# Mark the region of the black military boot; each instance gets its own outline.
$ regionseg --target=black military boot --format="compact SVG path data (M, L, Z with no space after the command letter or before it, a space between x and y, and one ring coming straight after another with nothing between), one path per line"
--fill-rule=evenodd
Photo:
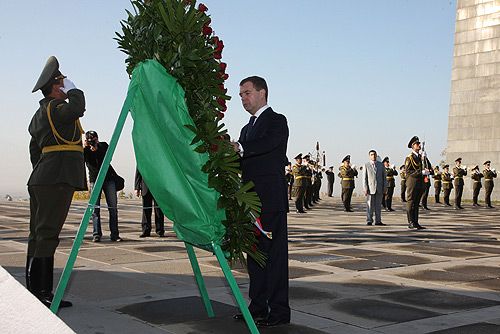
M50 307L52 303L53 297L52 291L53 287L53 278L54 256L50 257L36 258L38 263L37 267L39 270L39 278L40 288L37 296L42 303L48 307ZM70 307L72 306L72 302L61 300L59 308Z

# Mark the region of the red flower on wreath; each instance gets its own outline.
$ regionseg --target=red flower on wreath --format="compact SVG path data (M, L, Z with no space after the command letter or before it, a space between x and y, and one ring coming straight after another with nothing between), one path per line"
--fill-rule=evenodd
M220 121L223 117L224 119L224 113L219 111L217 111L217 117ZM222 139L224 139L223 137Z
M225 73L226 74L222 74L221 76L223 80L227 80L229 77L229 75Z
M220 70L222 73L225 73L226 67L227 69L227 64L223 62L222 62L219 64Z
M213 31L211 27L207 24L203 26L202 31L203 35L209 36L212 32Z
M202 3L200 3L198 7L198 10L201 12L206 12L208 10L207 6Z
M210 147L210 151L213 152L217 152L218 150L218 145L216 144L211 144Z

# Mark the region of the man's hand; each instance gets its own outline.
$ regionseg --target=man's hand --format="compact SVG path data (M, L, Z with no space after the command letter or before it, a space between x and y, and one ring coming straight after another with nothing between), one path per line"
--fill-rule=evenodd
M234 151L238 153L240 150L240 148L238 142L231 142L231 144L233 147Z
M135 193L137 197L140 197L141 195L141 190L135 190Z
M72 81L66 78L64 78L63 81L63 87L60 87L60 90L65 94L67 94L68 91L72 89L76 89L76 87Z

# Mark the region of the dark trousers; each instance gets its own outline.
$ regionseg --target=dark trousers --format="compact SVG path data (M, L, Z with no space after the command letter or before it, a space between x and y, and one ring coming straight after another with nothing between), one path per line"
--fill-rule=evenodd
M473 204L478 205L478 198L480 191L481 187L481 183L479 182L474 181L473 186Z
M441 186L441 182L437 183L436 182L434 186L435 190L435 201L436 203L440 203L440 198Z
M402 183L401 184L401 198L402 202L406 202L406 182Z
M443 191L443 195L444 203L449 206L451 205L449 201L451 190L452 189L446 189L444 190Z
M249 307L251 313L269 314L270 319L290 321L289 293L288 256L287 221L286 212L275 212L271 213L262 213L261 220L264 230L271 231L273 239L269 239L261 234L258 238L258 249L268 256L265 267L259 266L249 255L247 258L247 262L250 281L249 296L251 300Z
M152 211L153 211L152 207L154 206L155 220L155 225L156 233L164 234L164 215L162 211L159 207L158 204L150 192L146 193L148 194L142 196L143 211L142 220L142 232L150 233L152 228Z
M288 197L291 201L292 197L292 192L293 186L293 182L292 182L288 184Z
M332 181L328 181L327 190L329 198L330 197L332 197L333 193L333 188L334 182Z
M345 210L350 210L351 208L351 201L354 188L342 188L342 195L341 195Z
M312 201L313 189L311 181L310 180L307 184L307 185L305 188L305 199L304 204L306 208L310 208L312 205Z
M430 187L431 187L430 182L426 182L428 183L424 183L424 187L421 200L422 207L427 208L428 202L428 198Z
M407 218L409 224L418 224L419 212L419 205L420 201L424 188L423 182L410 182L409 183L407 179Z
M392 209L392 202L394 191L394 187L388 187L387 189L387 193L383 195L382 201L382 205L383 207L388 209Z
M463 185L456 185L455 188L455 207L461 207L461 203L463 191Z
M28 242L28 248L27 252L29 257L34 257L38 258L47 257L52 257L59 243L59 235L68 213L71 203L74 191L74 187L67 184L56 184L54 185L43 185L29 186L28 190L30 197L30 232Z
M491 207L491 194L494 187L494 185L493 181L491 181L487 180L486 182L485 180L485 202L487 206Z

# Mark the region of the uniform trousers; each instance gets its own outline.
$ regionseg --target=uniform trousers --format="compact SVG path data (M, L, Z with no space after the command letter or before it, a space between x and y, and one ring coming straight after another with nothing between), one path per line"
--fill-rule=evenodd
M434 183L435 193L435 203L440 203L440 198L441 186L441 182L436 182Z
M444 203L449 206L451 205L449 201L450 196L451 192L451 188L449 189L444 189L443 191L443 195Z
M382 206L388 209L392 209L392 202L394 190L394 187L388 187L387 189L387 193L383 195L382 204Z
M485 180L485 201L486 205L491 207L491 194L494 187L494 184L492 180Z
M455 188L455 207L461 207L461 203L463 192L463 185L456 185Z
M55 184L53 185L38 185L28 186L28 190L30 197L30 232L28 242L28 249L27 253L29 257L34 257L38 258L45 257L52 257L59 243L59 235L68 213L75 188L67 184Z
M401 198L402 202L406 202L406 181L401 183Z
M302 185L298 186L294 186L293 188L294 190L295 202L295 206L297 211L303 211L304 209L305 188L303 185Z
M431 187L430 182L424 182L424 187L421 200L421 203L424 208L427 208L428 198L430 187Z
M258 238L258 249L264 253L267 257L266 264L262 267L248 255L247 261L250 283L249 296L251 300L249 307L250 312L256 314L267 314L271 320L277 320L290 321L289 293L288 254L287 219L287 215L285 211L280 212L262 213L261 220L264 230L272 232L272 239L269 239L262 234Z
M479 182L474 181L473 184L473 204L477 205L478 203L478 198L480 191L481 187L481 183Z
M351 208L351 201L354 188L342 188L342 195L341 195L345 210L350 210Z
M419 204L424 188L423 180L415 180L407 179L407 218L409 224L418 224L419 210Z

